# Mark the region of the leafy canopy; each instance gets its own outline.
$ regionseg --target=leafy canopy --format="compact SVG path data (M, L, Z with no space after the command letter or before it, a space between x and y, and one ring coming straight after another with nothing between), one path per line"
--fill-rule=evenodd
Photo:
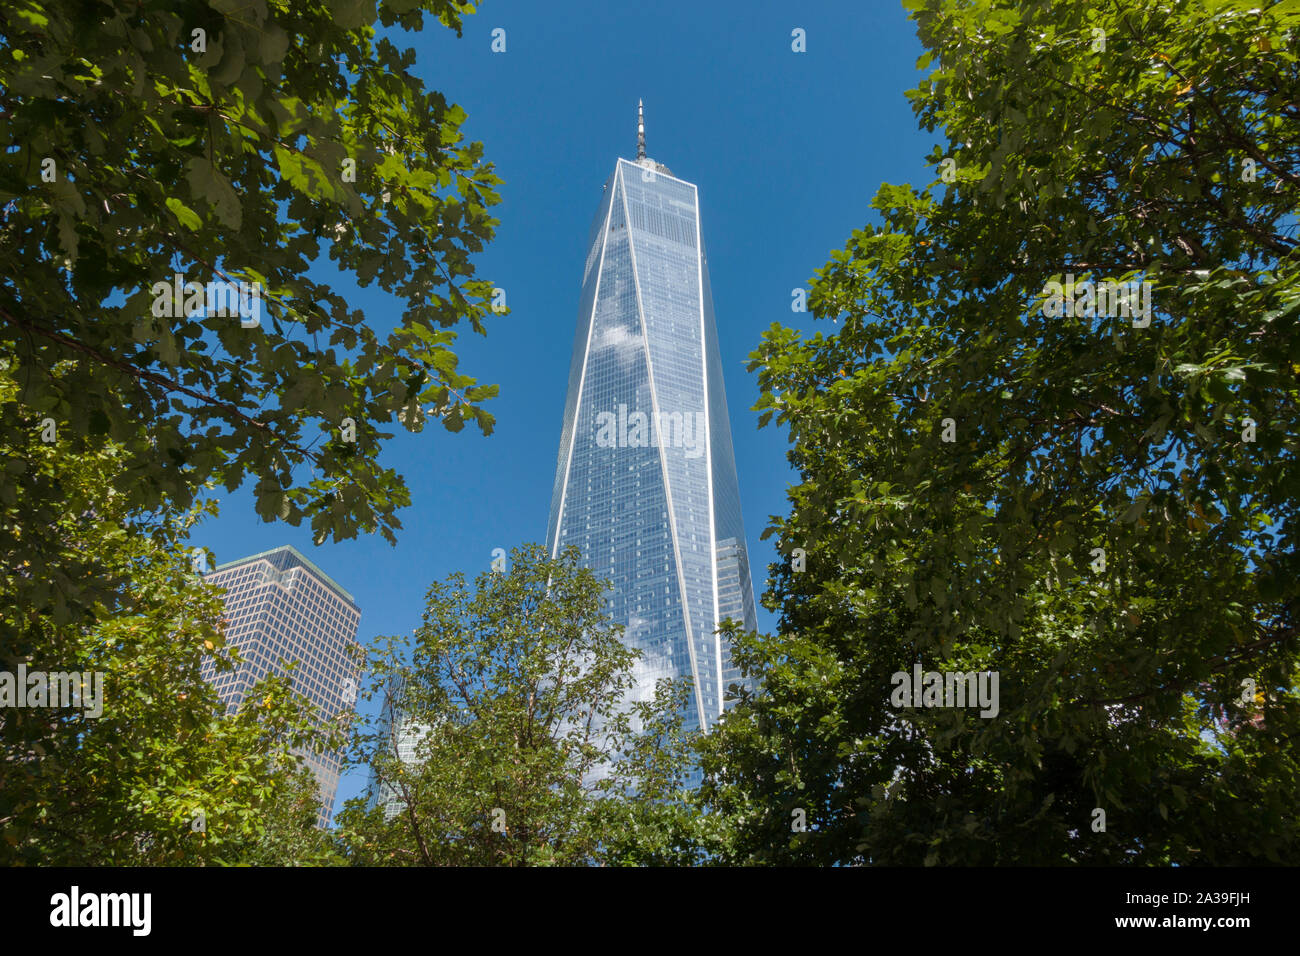
M288 677L270 678L251 688L242 708L230 715L200 671L204 661L224 650L221 592L194 573L185 533L213 504L183 512L170 505L152 516L129 511L127 494L115 488L125 452L110 442L96 452L75 452L66 441L42 442L34 429L12 428L4 433L26 436L21 444L0 443L5 482L0 485L0 672L9 675L44 673L51 687L57 674L89 675L81 707L0 707L0 865L157 865L322 863L337 859L317 824L316 782L293 749L339 744L320 732L309 701L293 693ZM20 388L12 369L0 363L0 418L14 426ZM215 664L224 669L239 656L233 648ZM32 551L45 555L41 564L27 560ZM64 602L64 590L80 596Z
M354 760L369 767L376 800L371 808L353 799L337 817L340 840L353 862L374 865L579 865L595 863L686 863L695 859L696 816L684 804L683 781L690 764L689 739L682 729L688 687L661 680L652 699L631 700L638 652L621 642L621 630L603 614L605 585L579 563L575 548L552 559L540 544L513 549L508 571L479 574L472 591L459 572L431 586L424 618L406 654L406 639L392 638L372 656L369 696L383 695L386 720L354 740Z
M482 334L492 287L475 277L470 258L493 235L496 178L480 144L463 140L465 113L411 74L415 54L378 35L374 23L420 30L427 12L458 33L471 5L461 0L330 0L220 0L198 3L19 0L0 9L0 115L8 147L0 161L0 351L22 364L21 404L92 446L110 440L121 447L119 486L130 508L149 511L165 498L183 506L210 479L231 489L253 479L258 513L267 520L309 521L318 542L377 530L390 540L409 495L401 477L378 460L393 421L418 432L429 413L456 432L470 419L487 434L493 419L480 405L497 391L458 371L452 328L463 321ZM354 308L326 282L306 276L323 243L338 272L401 298L403 310L390 331ZM176 276L193 283L255 282L260 304L245 301L246 323L229 303L167 296ZM50 369L65 359L73 364L55 377Z
M882 223L860 229L818 274L809 303L839 328L807 338L775 325L752 358L763 390L758 409L789 429L798 476L787 517L773 519L780 551L807 550L807 571L777 566L767 602L781 611L781 635L746 641L736 657L764 682L707 742L705 799L738 825L737 859L789 862L1217 864L1300 860L1297 678L1300 391L1300 269L1295 216L1300 200L1300 3L1140 2L1077 4L999 0L908 0L930 72L909 95L921 125L947 139L931 156L938 178L925 188L882 184L872 204ZM891 702L894 673L997 671L1001 712L985 719L973 708L904 708ZM1081 303L1100 281L1151 283L1152 321L1105 309L1044 310L1054 281ZM807 814L806 832L791 826L796 809Z

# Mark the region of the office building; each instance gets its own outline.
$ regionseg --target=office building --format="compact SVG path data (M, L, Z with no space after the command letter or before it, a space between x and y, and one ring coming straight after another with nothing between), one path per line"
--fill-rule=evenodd
M350 594L316 565L289 545L220 565L207 579L225 590L226 635L228 644L238 647L243 660L234 670L218 673L211 661L205 662L203 676L212 683L230 711L240 706L250 687L267 674L290 674L295 690L313 701L323 722L351 710L357 698L359 661L352 655L361 611ZM318 778L321 797L320 825L327 825L332 814L342 762L341 753L302 753ZM290 662L298 662L293 671L285 668Z

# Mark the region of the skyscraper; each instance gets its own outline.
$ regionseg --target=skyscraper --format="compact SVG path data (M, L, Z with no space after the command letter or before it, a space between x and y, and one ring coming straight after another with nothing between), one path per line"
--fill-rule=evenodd
M225 588L226 635L228 643L238 647L244 660L235 669L218 674L210 661L204 663L203 676L212 682L229 709L239 706L251 685L269 673L290 674L295 690L312 700L322 720L329 720L352 707L357 697L358 664L348 651L354 643L361 611L349 593L292 546L284 546L221 565L207 577L210 582ZM341 770L342 754L305 751L301 754L317 776L321 796L320 825L329 824ZM284 665L298 661L297 668L286 672Z
M618 159L590 232L547 537L552 555L567 546L578 546L586 565L612 582L610 616L625 627L624 640L642 651L635 695L647 699L660 677L691 676L694 690L686 718L687 727L709 730L723 710L726 684L738 681L727 644L714 631L729 616L754 629L755 612L705 251L702 242L697 187L646 156L643 118L639 108L637 160Z
M380 724L386 735L386 753L408 766L417 764L421 762L417 755L417 748L430 729L418 724L402 713L400 703L405 687L404 680L391 680L385 688L380 713ZM389 781L379 779L372 765L367 791L368 805L382 807L385 819L390 819L402 810L403 802L399 787L392 786Z

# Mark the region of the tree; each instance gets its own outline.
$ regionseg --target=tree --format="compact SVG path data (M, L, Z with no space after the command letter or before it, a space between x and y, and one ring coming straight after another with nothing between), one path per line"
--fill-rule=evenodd
M199 671L205 658L224 650L221 592L196 575L184 535L197 519L216 510L212 503L182 511L166 499L157 513L131 512L127 494L115 488L126 453L111 441L95 452L75 451L66 439L43 443L36 428L22 427L19 375L0 359L0 412L5 434L25 437L21 444L0 443L5 482L0 485L0 681L24 700L8 699L0 686L0 864L57 865L259 863L322 863L335 859L325 834L316 828L316 784L292 749L330 744L314 727L310 703L292 692L288 678L272 678L252 689L240 711L229 715ZM81 594L79 602L65 601L64 592Z
M130 511L151 511L165 499L184 507L209 480L233 489L253 478L259 515L297 525L308 518L318 541L377 531L393 541L397 508L410 502L403 479L378 459L392 421L418 432L429 414L456 432L469 420L490 433L493 418L479 406L497 390L457 371L452 327L465 320L480 334L492 289L475 275L470 259L493 234L496 179L479 143L466 143L460 131L467 114L411 74L415 54L377 36L374 23L420 30L426 12L459 34L469 2L455 0L337 0L309 6L280 0L172 4L20 0L0 10L0 117L11 148L0 154L0 353L22 366L20 403L89 450L108 440L120 447L118 488ZM366 287L374 282L406 303L400 319L387 334L325 283L305 276L325 240L334 267Z
M378 798L368 810L364 800L352 799L336 817L340 842L353 862L372 865L508 865L688 862L696 857L694 824L682 790L691 752L681 726L688 688L661 680L652 700L628 701L638 652L620 642L621 629L602 613L605 585L568 550L553 560L539 544L513 549L508 571L479 574L472 593L459 572L430 587L425 615L405 659L405 642L393 637L373 653L367 697L387 692L392 720L355 736L353 760L369 767Z
M254 480L258 513L267 520L310 521L318 542L377 530L391 541L408 494L400 476L379 461L393 419L418 432L429 414L456 432L470 419L487 434L493 419L480 405L496 391L457 371L453 327L465 320L480 334L492 289L476 278L469 258L493 235L496 179L480 145L463 141L464 112L412 76L413 53L377 37L374 23L420 30L426 12L457 33L471 5L457 0L327 3L82 4L23 0L0 9L0 120L12 148L0 154L0 379L0 499L5 576L0 665L101 670L114 708L99 720L4 711L5 766L1 816L8 850L27 862L324 861L329 851L320 833L299 827L315 789L296 787L287 747L312 740L287 684L268 682L247 711L227 720L197 675L200 657L220 647L218 598L184 573L190 559L179 544L197 494ZM326 283L305 276L324 239L336 270L401 297L406 307L391 332L368 322Z
M1300 793L1297 621L1300 609L1298 430L1300 265L1293 215L1300 204L1300 10L1292 3L1143 2L1076 4L998 0L907 0L931 71L909 95L923 127L947 136L931 157L940 178L926 188L882 184L872 203L883 224L860 229L819 273L809 300L817 317L839 319L837 331L806 338L774 325L756 354L763 417L788 426L800 482L790 490L791 515L773 521L781 553L806 549L807 571L775 566L768 605L781 611L779 636L744 640L736 658L763 682L705 743L705 801L736 824L736 859L780 862L1229 864L1300 861L1300 833L1292 810ZM898 674L910 685L915 664L925 672L999 675L997 712L895 699Z

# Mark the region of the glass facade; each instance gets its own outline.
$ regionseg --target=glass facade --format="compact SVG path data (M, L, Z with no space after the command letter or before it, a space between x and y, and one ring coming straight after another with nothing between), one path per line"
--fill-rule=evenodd
M206 580L225 589L226 641L239 649L243 661L234 669L218 674L210 660L204 663L203 676L212 683L229 711L237 708L252 685L267 674L290 674L295 690L314 702L321 720L332 720L351 710L357 698L359 667L348 651L354 646L361 611L350 594L293 547L286 546L221 565ZM326 827L331 817L341 769L341 753L300 752L315 773L320 786L321 806L317 822ZM297 661L297 667L288 672L286 665Z
M550 552L576 545L586 565L613 583L609 614L625 627L624 639L642 651L635 696L647 699L659 677L691 676L694 692L686 717L687 727L708 730L725 708L726 684L738 681L727 646L714 631L727 616L755 629L755 612L707 268L701 237L697 189L651 159L620 160L608 182L590 234L547 536Z
M400 680L391 682L385 689L380 715L380 724L384 730L388 755L397 758L403 765L412 766L420 762L418 747L430 729L404 716L399 706L406 686ZM400 790L376 775L372 766L367 792L368 805L381 807L386 820L391 819L399 813L404 805Z

